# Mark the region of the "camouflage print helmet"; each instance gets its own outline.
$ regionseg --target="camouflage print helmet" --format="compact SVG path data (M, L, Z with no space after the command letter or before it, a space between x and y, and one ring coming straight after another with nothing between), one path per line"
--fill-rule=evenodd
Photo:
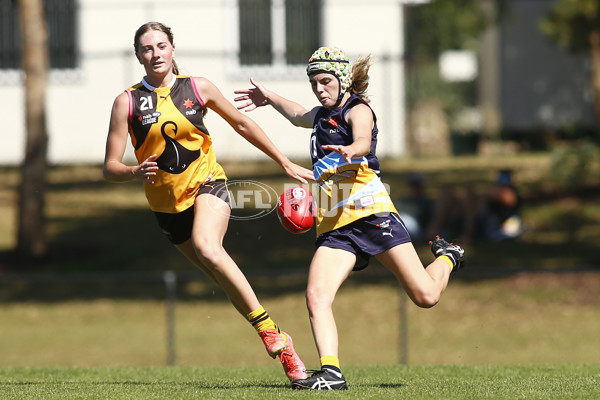
M338 103L341 98L349 89L352 83L352 67L348 58L343 52L343 51L335 47L321 47L313 53L308 62L307 71L307 75L311 76L313 74L325 72L334 74L337 77L340 84L340 89Z

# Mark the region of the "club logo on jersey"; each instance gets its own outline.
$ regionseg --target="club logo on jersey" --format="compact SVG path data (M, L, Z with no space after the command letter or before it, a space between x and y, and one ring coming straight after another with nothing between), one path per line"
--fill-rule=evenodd
M335 171L329 171L322 174L318 181L319 185L330 184L336 183L343 180L349 180L353 179L357 176L358 172L356 169L347 169L343 171L339 169L335 169Z
M175 139L179 127L173 121L166 121L161 127L161 133L165 141L165 148L163 152L156 160L158 167L162 170L172 174L179 174L185 171L192 162L199 158L200 154L200 149L196 150L191 150L186 148Z

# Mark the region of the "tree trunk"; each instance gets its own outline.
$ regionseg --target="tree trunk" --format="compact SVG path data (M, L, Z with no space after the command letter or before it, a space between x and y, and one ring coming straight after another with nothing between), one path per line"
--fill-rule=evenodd
M17 252L21 255L36 258L43 257L47 252L47 242L45 230L45 203L47 156L47 146L48 140L45 109L47 78L49 66L49 59L47 39L47 30L43 5L43 0L18 0L19 11L23 42L23 67L25 79L25 92L26 134L25 154L21 169L21 183L19 191L19 201Z
M591 31L589 36L590 48L590 55L592 66L592 85L594 96L594 110L596 122L596 138L600 141L600 5L597 10L597 15L595 20L596 24L595 28Z

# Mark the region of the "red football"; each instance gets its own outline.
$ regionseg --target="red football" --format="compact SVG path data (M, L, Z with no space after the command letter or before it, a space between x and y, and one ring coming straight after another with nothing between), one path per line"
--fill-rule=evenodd
M297 186L288 189L283 192L278 200L277 209L277 214L283 227L290 232L295 234L304 233L311 229L314 224L314 220L312 210L312 206L313 200L311 192L301 186Z

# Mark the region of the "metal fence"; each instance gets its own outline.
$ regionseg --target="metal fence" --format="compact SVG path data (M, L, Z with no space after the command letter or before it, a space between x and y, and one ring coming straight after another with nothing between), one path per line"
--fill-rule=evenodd
M45 296L36 291L36 295L11 292L7 288L20 288L40 285L49 288L59 285L72 285L92 287L84 292L91 297L102 292L102 285L114 288L120 285L139 284L147 287L153 285L157 288L161 285L162 289L152 291L151 297L164 297L165 311L165 364L170 366L177 365L177 324L176 311L178 300L178 288L180 284L196 281L209 281L207 276L197 271L178 271L169 270L161 272L121 272L70 274L31 273L27 274L6 274L0 275L0 288L4 285L6 302L17 298L21 301L24 297L30 300L45 302ZM398 354L398 363L407 365L409 360L408 343L408 325L407 296L400 286L398 325L399 323ZM259 272L246 273L249 279L273 278L273 272ZM387 272L376 271L369 274L366 280L375 280L390 279ZM281 273L281 276L305 278L304 274L290 273ZM68 298L72 294L51 293L51 288L46 294ZM117 297L114 295L102 293L102 297Z

